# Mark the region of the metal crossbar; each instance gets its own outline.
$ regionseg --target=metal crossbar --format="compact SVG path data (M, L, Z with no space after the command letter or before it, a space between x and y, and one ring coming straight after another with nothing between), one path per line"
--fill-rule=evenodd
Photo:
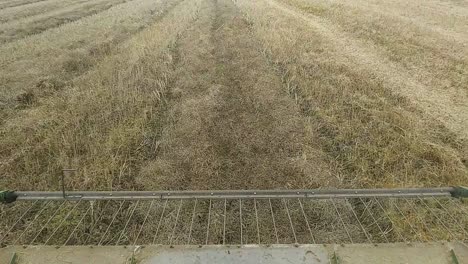
M156 244L179 245L217 245L277 244L356 243L421 242L447 240L465 241L468 237L468 206L464 199L453 198L453 188L433 188L428 189L356 190L304 190L282 191L206 191L174 192L70 192L64 197L62 193L18 192L19 197L15 203L0 205L0 245L6 245L137 245Z
M156 198L165 199L192 199L196 198L205 199L234 199L257 198L313 198L317 199L371 197L405 197L412 198L420 196L433 196L437 197L442 196L451 196L454 191L454 187L445 187L441 188L412 188L390 189L348 189L326 190L317 189L315 190L227 190L205 191L118 191L108 192L104 191L98 192L67 192L64 196L64 192L15 192L18 196L18 200L59 200L63 199L76 200L151 200Z

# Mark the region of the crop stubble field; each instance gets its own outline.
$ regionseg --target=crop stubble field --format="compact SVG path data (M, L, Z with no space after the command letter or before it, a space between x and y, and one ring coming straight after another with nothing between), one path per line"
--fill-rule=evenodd
M468 4L464 1L436 0L410 2L399 0L383 1L287 0L74 0L60 1L0 0L0 185L10 189L58 190L63 168L75 168L76 172L67 182L68 189L85 190L152 190L318 188L359 188L441 186L466 184L468 177Z

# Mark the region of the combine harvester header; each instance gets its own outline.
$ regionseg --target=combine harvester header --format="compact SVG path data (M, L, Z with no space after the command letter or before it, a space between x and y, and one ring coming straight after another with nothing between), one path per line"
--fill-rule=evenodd
M468 248L465 243L468 236L468 207L465 200L468 195L468 189L464 187L446 187L440 188L301 190L231 190L205 191L139 191L63 192L6 191L0 192L0 226L0 263L205 263L420 263L468 263Z

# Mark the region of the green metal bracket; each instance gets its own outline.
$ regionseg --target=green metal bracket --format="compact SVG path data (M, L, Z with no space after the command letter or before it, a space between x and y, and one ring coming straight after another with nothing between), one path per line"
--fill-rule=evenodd
M15 253L14 252L10 260L9 264L16 264L17 262L17 254Z
M4 191L0 191L0 203L10 203L15 202L18 196L14 191L6 190Z
M459 264L458 258L457 257L453 249L450 250L452 262L454 264Z
M332 257L331 259L331 263L334 264L340 264L340 261L338 255L337 256L336 252L334 252Z
M468 187L461 186L457 186L452 189L454 190L449 193L451 193L452 197L457 198L468 198Z

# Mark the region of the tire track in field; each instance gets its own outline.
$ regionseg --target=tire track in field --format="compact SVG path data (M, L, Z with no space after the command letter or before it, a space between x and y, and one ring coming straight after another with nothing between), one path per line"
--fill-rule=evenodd
M124 3L131 0L101 0L97 1L88 1L63 8L42 14L18 20L15 20L10 23L0 24L0 44L4 44L16 40L21 39L34 34L39 34L47 30L91 16L107 10L116 5Z
M161 156L147 166L141 178L149 178L149 188L168 189L242 189L265 188L311 188L332 181L326 164L315 150L296 105L283 91L281 80L270 67L257 48L258 43L250 36L248 24L230 1L214 1L210 9L203 12L204 19L179 40L179 48L181 55L177 76L179 76L174 85L171 121L162 138L161 145Z
M48 0L20 0L16 1L11 1L3 3L0 3L0 10L3 9L25 5L29 5L28 4L40 2L46 1Z
M68 0L64 1L60 0L48 0L50 1L37 2L29 4L26 6L20 6L14 7L7 9L0 10L0 23L6 23L15 20L21 19L29 16L33 16L41 13L48 12L66 7L80 3L84 3L90 0Z
M374 47L367 45L326 23L319 18L314 16L306 15L274 0L265 0L266 3L279 11L304 22L318 32L320 35L334 43L336 49L342 51L344 57L351 59L360 67L374 73L382 78L391 87L396 88L397 92L418 105L430 116L441 122L454 132L463 138L468 138L468 106L462 98L466 98L465 94L453 94L453 91L443 91L439 89L431 89L417 81L401 65L392 62L382 54Z

